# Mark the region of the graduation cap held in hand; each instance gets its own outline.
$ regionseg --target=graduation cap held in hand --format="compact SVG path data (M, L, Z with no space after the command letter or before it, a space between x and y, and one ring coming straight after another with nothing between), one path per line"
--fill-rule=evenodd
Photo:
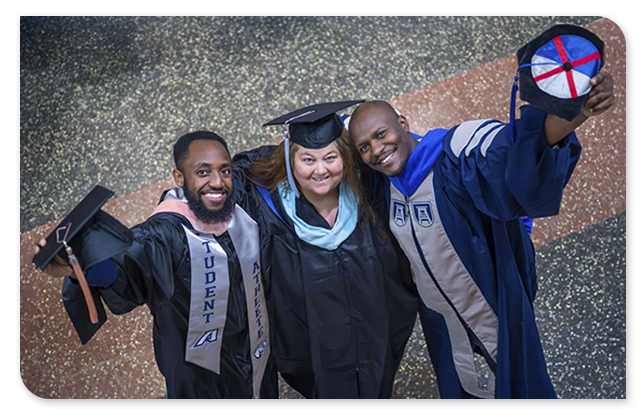
M351 106L364 102L364 100L352 100L318 104L299 109L279 117L263 125L264 126L279 125L284 125L285 129L284 133L285 139L285 154L288 182L291 189L298 198L299 196L290 167L289 150L290 139L297 144L309 149L322 149L328 145L340 136L344 129L344 125L336 113Z
M579 115L591 89L590 81L601 69L604 64L604 42L590 31L579 26L567 25L555 25L518 50L517 54L519 67L520 98L549 113L570 121ZM515 106L514 96L512 93L511 115L513 118Z
M115 193L101 186L96 186L63 220L46 239L46 245L34 256L33 261L36 266L42 270L58 255L70 264L83 291L92 322L97 324L98 320L96 308L83 272L92 266L117 254L132 243L132 233L116 219L100 209Z

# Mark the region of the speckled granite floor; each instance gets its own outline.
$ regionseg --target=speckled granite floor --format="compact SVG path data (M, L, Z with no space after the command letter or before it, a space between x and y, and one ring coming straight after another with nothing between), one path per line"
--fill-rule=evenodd
M261 128L266 121L298 107L323 101L346 99L387 99L412 91L511 53L541 30L556 22L589 23L593 18L559 18L537 17L515 18L457 18L379 17L326 18L306 17L268 18L130 18L126 17L21 18L21 64L21 232L61 216L98 181L122 195L170 177L171 164L169 152L176 137L194 129L214 129L229 140L231 150L238 151L272 140L278 131ZM28 194L35 189L40 195Z
M626 373L625 284L626 257L625 136L626 59L624 37L613 22L590 17L456 18L310 18L111 18L21 18L21 79L21 213L21 374L26 387L40 397L156 397L164 395L163 381L152 357L150 316L145 308L123 317L112 317L95 339L81 349L59 299L60 282L38 274L30 264L32 242L41 236L97 182L118 193L106 209L129 225L142 221L150 212L163 188L170 185L171 147L176 137L194 129L219 130L234 152L273 140L277 134L260 126L270 118L306 104L339 99L372 98L389 100L406 114L417 132L482 116L506 119L508 95L514 64L513 51L555 21L587 25L607 41L607 69L615 73L618 107L580 130L584 155L567 189L560 216L537 221L533 239L537 249L540 288L536 302L539 326L552 380L561 398L624 398ZM439 396L418 323L395 381L395 398L434 398ZM281 398L292 398L298 395L283 384Z

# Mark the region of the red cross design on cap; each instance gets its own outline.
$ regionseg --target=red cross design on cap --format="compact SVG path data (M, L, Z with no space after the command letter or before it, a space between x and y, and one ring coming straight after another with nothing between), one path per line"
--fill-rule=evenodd
M537 82L565 72L568 85L572 98L576 98L579 96L577 91L573 73L573 69L579 66L601 58L601 54L597 51L591 54L573 61L569 60L560 36L555 36L553 41L561 59L562 65L544 73L534 77L533 79Z

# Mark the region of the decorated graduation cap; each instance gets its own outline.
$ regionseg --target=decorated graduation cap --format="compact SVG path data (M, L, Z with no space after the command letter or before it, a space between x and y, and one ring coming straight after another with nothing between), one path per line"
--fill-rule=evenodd
M520 98L549 113L570 121L578 116L591 89L590 81L601 69L604 64L604 42L590 31L581 27L570 25L555 25L518 50L517 54L519 67ZM514 118L516 84L511 99L511 123Z
M47 243L33 258L33 262L42 270L58 255L71 265L82 289L89 311L91 320L94 324L98 322L97 311L83 272L92 266L115 255L120 252L132 242L132 233L117 220L100 209L115 193L110 190L98 185L68 214L46 239Z
M298 198L299 194L290 167L289 149L290 139L294 142L308 149L322 149L328 145L340 136L344 128L343 123L336 113L351 106L364 102L364 100L352 100L318 104L299 109L279 117L263 125L264 126L279 125L284 125L285 129L284 133L285 139L285 154L288 182L292 191Z

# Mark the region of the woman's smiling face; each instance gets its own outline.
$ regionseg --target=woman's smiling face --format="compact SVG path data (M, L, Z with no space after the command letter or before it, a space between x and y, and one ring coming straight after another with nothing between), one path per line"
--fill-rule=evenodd
M294 155L293 168L293 174L300 187L301 192L308 198L311 196L320 196L328 194L338 188L343 176L343 161L335 141L324 148L318 149L309 149L299 146Z

